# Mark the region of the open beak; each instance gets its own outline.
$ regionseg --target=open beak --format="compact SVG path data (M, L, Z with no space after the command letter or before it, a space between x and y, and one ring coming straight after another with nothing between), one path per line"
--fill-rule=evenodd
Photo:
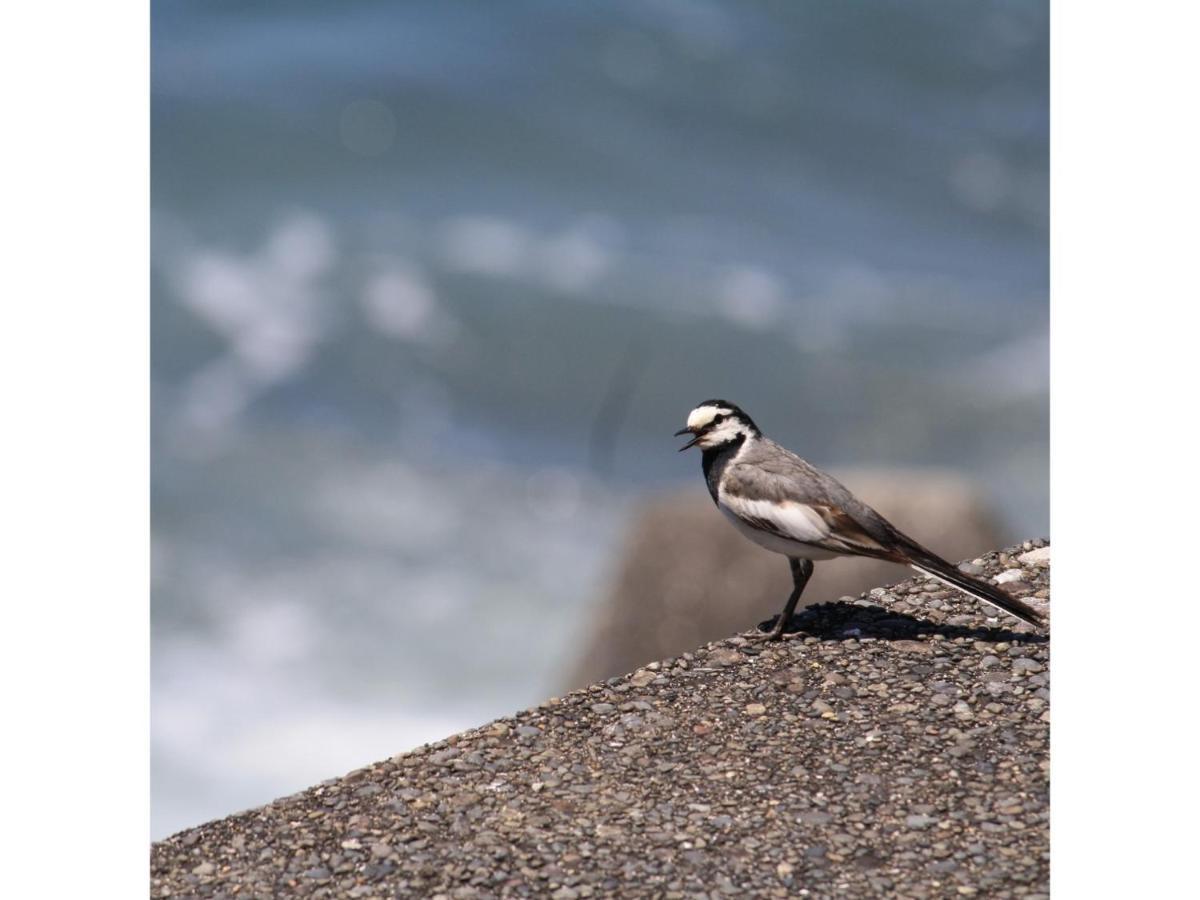
M689 449L697 444L700 439L700 435L695 435L689 442L679 449L679 452ZM685 427L674 434L674 436L681 436L687 434L692 434L691 429Z

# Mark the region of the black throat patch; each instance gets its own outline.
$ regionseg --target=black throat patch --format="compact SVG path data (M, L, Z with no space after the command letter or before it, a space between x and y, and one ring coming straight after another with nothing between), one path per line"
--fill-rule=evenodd
M735 439L717 447L703 450L702 455L702 467L710 495L716 504L718 501L718 489L721 476L725 468L733 458L746 440L746 434L739 434Z

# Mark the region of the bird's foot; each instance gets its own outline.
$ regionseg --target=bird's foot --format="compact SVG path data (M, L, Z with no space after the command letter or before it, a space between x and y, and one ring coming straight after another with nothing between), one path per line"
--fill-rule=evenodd
M783 621L777 616L772 619L761 623L758 628L746 635L746 640L757 642L776 642L796 637L798 633L785 633L786 625L791 623Z
M745 639L749 642L762 643L781 641L784 637L783 632L773 629L771 631L765 632L756 630L745 635Z

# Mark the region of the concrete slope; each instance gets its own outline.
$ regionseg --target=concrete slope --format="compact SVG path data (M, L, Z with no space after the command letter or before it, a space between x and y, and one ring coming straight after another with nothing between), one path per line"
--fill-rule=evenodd
M978 604L922 577L845 602L812 607L794 620L799 632L785 643L763 646L732 637L355 772L271 804L172 836L152 847L152 897L624 896L688 897L763 896L1035 897L1048 892L1048 641L1027 626L989 616ZM1049 601L1049 548L1029 543L984 557L984 570L1020 595Z

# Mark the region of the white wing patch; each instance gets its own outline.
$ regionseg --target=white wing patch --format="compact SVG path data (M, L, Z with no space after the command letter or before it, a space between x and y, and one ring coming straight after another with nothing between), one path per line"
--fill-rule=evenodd
M721 492L720 505L726 507L730 513L752 527L761 527L781 537L803 543L820 544L830 537L830 527L817 511L805 504L795 501L774 502L766 500L746 500Z

